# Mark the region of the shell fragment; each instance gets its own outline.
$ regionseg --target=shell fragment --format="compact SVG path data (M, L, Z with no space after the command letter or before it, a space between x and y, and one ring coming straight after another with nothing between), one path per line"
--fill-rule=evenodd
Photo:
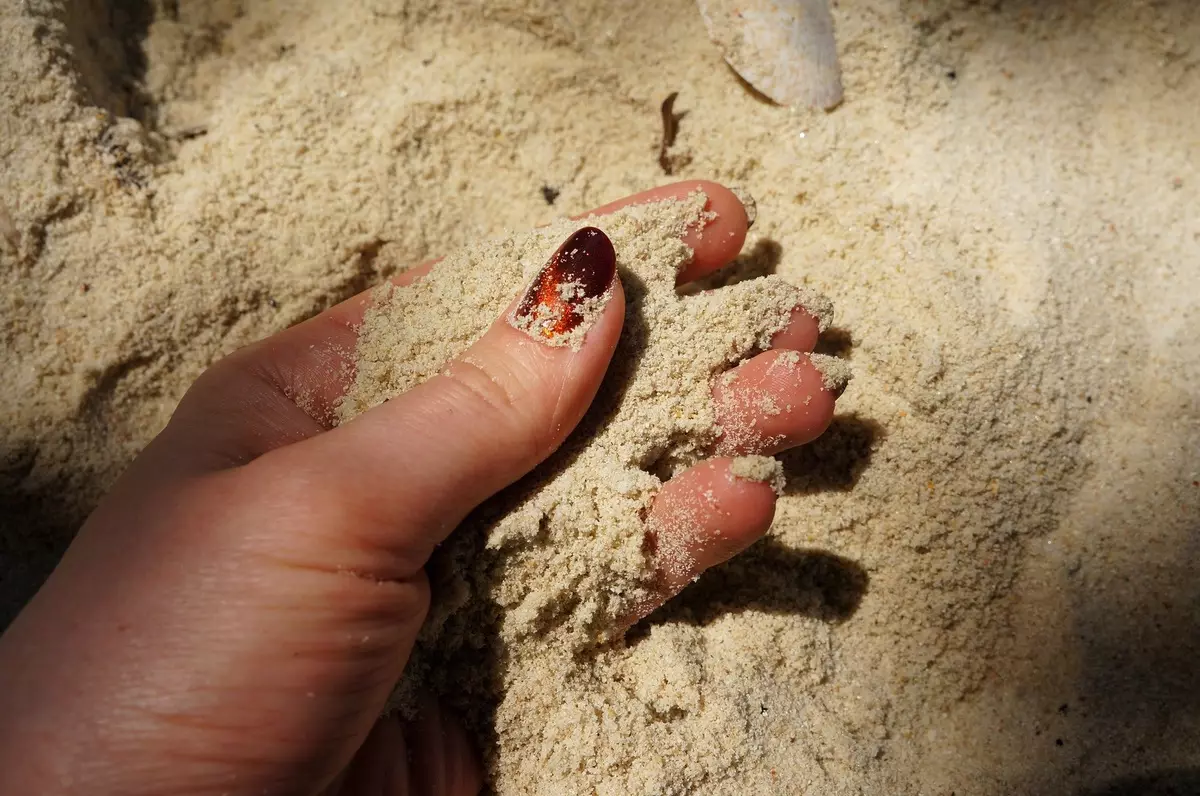
M711 38L720 48L727 63L754 88L775 102L789 106L811 106L830 109L842 101L842 85L832 18L827 0L696 0Z

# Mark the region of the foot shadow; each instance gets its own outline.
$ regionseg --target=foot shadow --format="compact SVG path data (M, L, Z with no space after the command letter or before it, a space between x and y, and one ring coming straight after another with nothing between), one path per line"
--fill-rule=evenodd
M0 451L0 633L4 630L33 596L56 566L86 515L80 514L77 501L64 500L62 496L82 491L88 494L98 493L100 488L90 473L64 473L47 483L31 488L27 483L36 455L31 447L18 451Z
M851 334L848 330L836 326L829 328L822 332L813 353L841 357L847 357L853 349L854 341Z
M432 694L461 721L484 761L494 760L497 751L496 712L504 692L503 683L507 657L500 630L502 608L486 595L486 576L472 565L478 559L488 557L485 536L455 534L436 550L425 568L431 588L431 609L393 699L399 698L399 713L406 718L414 717L413 707Z
M665 605L633 628L627 636L627 643L635 643L657 624L683 622L704 626L722 616L750 611L803 616L830 623L840 623L850 618L857 610L868 587L869 579L865 570L853 561L825 551L790 548L774 538L764 538L731 560L709 570Z
M776 273L782 258L783 249L778 241L768 238L763 238L758 240L750 250L741 254L724 267L701 279L682 287L679 292L683 294L689 294L718 289Z
M113 2L77 2L71 4L71 13L67 15L65 30L77 76L89 101L116 116L133 118L151 128L154 122L155 106L144 82L148 63L143 44L156 13L155 4L147 0L113 0Z
M777 455L783 464L787 479L785 495L803 495L826 491L848 491L854 487L886 433L882 425L872 419L856 414L835 416L828 430L816 440L806 445Z

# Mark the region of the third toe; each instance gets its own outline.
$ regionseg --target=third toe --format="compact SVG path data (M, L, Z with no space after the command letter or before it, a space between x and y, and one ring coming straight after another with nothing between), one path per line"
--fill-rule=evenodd
M820 435L832 421L839 384L821 369L827 368L819 357L796 351L773 350L759 354L717 378L713 387L714 408L722 434L716 447L720 455L771 454L807 443Z

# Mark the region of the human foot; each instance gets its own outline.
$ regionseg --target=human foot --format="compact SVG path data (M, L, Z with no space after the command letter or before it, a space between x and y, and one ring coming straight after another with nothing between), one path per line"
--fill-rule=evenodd
M672 186L601 209L608 212L467 250L448 258L410 290L393 292L368 314L359 338L357 379L339 408L345 418L419 383L446 358L465 348L504 307L503 297L530 278L552 250L582 224L606 230L620 259L627 305L624 331L597 398L575 434L540 469L471 516L459 532L440 547L430 569L437 598L400 695L401 704L425 688L458 696L458 707L469 710L495 696L471 644L503 649L510 673L554 648L581 650L607 642L703 572L759 538L770 525L776 494L766 481L777 478L777 463L736 461L739 456L774 452L812 439L828 425L839 383L819 372L805 350L814 346L828 302L771 276L707 293L676 289L725 265L742 248L746 217L737 199L720 185L691 183ZM707 207L692 194L698 187L707 194Z
M448 791L471 792L479 780L462 735L426 713L415 737L384 721L362 746L421 629L430 597L424 560L473 507L529 470L564 441L595 395L609 365L611 384L655 394L633 354L676 362L680 377L660 384L656 433L628 438L645 412L622 413L620 392L604 392L572 443L539 471L562 489L574 461L612 453L590 442L620 430L631 447L576 484L602 501L522 506L498 520L483 513L499 577L488 597L510 608L511 640L538 633L606 634L665 598L688 578L745 545L767 528L774 497L755 467L721 458L698 464L709 452L764 452L811 437L827 424L833 398L801 357L776 374L769 359L752 358L726 383L708 384L714 356L730 365L773 343L801 347L814 338L815 318L792 310L801 295L776 279L707 296L676 297L672 278L629 264L629 307L667 321L672 306L687 313L686 335L731 326L718 351L674 352L639 334L637 317L618 346L627 296L615 279L578 348L546 346L503 319L459 331L463 345L451 362L430 351L431 371L385 405L334 427L369 298L359 297L224 360L198 380L163 433L146 449L88 521L53 577L6 633L0 646L2 789L18 792L85 788L90 792L315 790L324 786L354 756L388 766L386 772L356 770L341 783L385 782L400 788L437 781ZM708 225L687 228L698 209L680 201L670 210L626 210L614 233L620 259L636 239L650 262L675 258L688 279L720 266L742 246L746 219L733 196L719 186L686 184L635 197L635 202L708 191ZM559 535L600 528L593 568L577 545L565 570L543 567L579 593L564 603L561 581L545 603L516 572L523 565L553 564ZM465 315L479 320L479 306L520 306L507 292L499 297L459 292ZM663 576L662 552L673 540L688 560ZM427 635L436 650L437 634L459 615L442 609ZM441 546L442 562L472 536L462 532ZM669 216L678 224L674 239L658 223ZM520 486L492 507L520 502ZM541 269L549 244L528 267ZM663 486L649 470L676 477Z

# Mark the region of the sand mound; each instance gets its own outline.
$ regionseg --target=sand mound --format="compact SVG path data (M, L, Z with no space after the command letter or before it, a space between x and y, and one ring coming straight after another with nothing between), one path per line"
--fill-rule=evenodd
M508 228L523 229L666 180L659 164L662 99L678 90L679 133L669 159L678 176L744 183L759 203L741 272L775 272L830 296L840 317L823 350L852 360L856 374L829 435L784 459L790 478L771 539L700 581L658 618L621 664L645 679L659 665L696 673L655 693L633 691L661 728L654 767L635 737L599 768L546 784L547 790L595 780L620 793L674 784L705 792L1109 792L1132 776L1195 785L1199 744L1196 517L1200 515L1200 357L1197 346L1200 65L1198 12L1186 0L986 4L876 0L835 7L847 101L832 114L784 111L747 96L709 42L694 4L520 0L485 3L170 2L153 5L1 1L0 13L0 265L5 377L0 386L0 550L7 615L33 590L93 500L164 421L188 382L220 354L302 318L402 267ZM738 736L684 735L709 695L729 693ZM526 743L530 768L562 750ZM516 694L534 707L544 693Z

